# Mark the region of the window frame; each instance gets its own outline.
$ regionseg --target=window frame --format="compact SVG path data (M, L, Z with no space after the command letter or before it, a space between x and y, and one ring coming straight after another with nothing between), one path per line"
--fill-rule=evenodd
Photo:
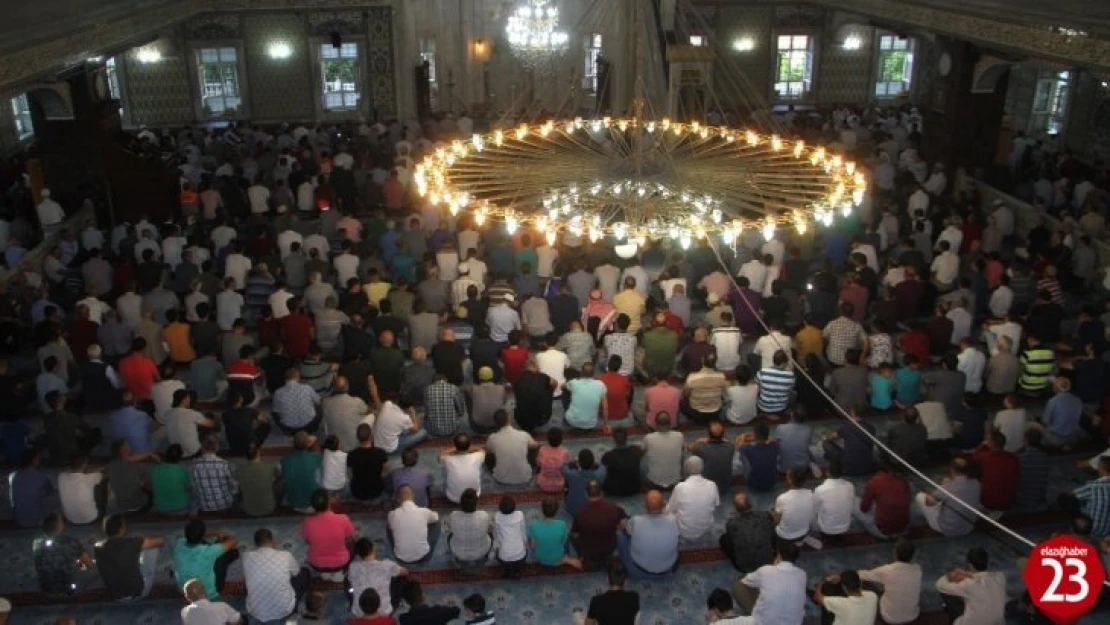
M9 102L13 120L13 127L19 140L26 141L34 138L35 134L32 114L31 113L30 104L27 93L23 93L11 98Z
M439 97L439 90L440 84L439 79L438 54L439 48L437 40L434 36L420 36L418 43L418 54L422 62L427 61L429 64L429 106L433 112L438 111Z
M599 88L598 61L602 58L604 47L604 38L603 33L590 33L590 34L584 42L584 52L582 82L583 91L588 94L596 94Z
M884 100L895 99L912 94L916 65L916 40L912 37L899 37L896 33L879 31L876 37L875 68L875 77L872 93L873 97L878 100ZM894 80L892 75L888 77L884 76L887 63L887 58L898 52L905 52L901 74L901 80ZM893 92L891 88L897 85L902 85L899 91ZM905 42L904 47L897 47L900 42ZM887 41L891 42L888 48Z
M216 122L228 120L239 120L249 117L248 106L248 87L243 44L239 40L215 41L197 42L190 47L193 63L192 72L195 89L195 107L198 120ZM211 63L234 67L235 75L236 95L206 95L206 82L203 77L203 66ZM233 50L235 57L234 61L219 59L214 62L202 61L202 55L205 51L216 50L219 56L227 49ZM208 98L219 98L223 100L224 110L220 112L209 112L210 108L206 106ZM228 98L238 98L238 111L227 112ZM222 75L220 82L226 88L226 75Z
M774 39L775 53L772 57L773 67L772 93L775 93L776 100L786 102L797 102L806 101L812 98L815 86L814 81L816 66L817 33L810 31L787 31L777 33ZM788 67L791 67L800 60L804 63L801 80L779 80L783 69L784 53L789 57ZM795 47L797 37L805 37L805 48ZM791 95L790 85L800 84L800 91L795 95ZM790 38L789 48L781 48L783 37Z
M316 84L318 108L326 115L340 115L359 111L366 99L366 81L363 74L365 64L363 60L365 45L363 41L355 38L345 38L335 56L331 57L325 54L330 50L336 50L329 40L315 45L318 77ZM339 80L340 88L336 91L327 91L326 86L327 62L349 59L353 61L353 76L352 89L346 89L346 84ZM329 105L329 95L339 95L340 102L338 106ZM353 55L344 54L350 45L354 47ZM353 97L353 104L347 102L349 96Z

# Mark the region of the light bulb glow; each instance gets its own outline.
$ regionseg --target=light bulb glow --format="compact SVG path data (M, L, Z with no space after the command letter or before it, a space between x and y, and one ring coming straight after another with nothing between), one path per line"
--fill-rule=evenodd
M762 234L766 241L771 241L774 237L776 225L772 217L768 217L762 229Z
M505 218L505 226L507 233L511 235L515 233L518 227L518 221L516 217L512 215L507 215Z

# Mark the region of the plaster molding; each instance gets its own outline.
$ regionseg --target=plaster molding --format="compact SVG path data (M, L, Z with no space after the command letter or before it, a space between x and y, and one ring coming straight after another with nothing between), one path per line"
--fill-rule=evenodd
M886 0L815 0L820 4L833 8L868 15L882 20L926 29L1002 50L1017 50L1032 56L1055 60L1085 67L1105 70L1110 69L1110 40L1086 36L1074 36L1052 31L1047 28L1002 21L902 2L890 2Z

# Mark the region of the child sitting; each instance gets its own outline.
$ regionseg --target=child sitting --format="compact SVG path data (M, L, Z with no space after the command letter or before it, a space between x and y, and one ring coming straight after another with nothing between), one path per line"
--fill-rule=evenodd
M341 495L347 486L347 452L340 450L339 441L337 435L329 435L324 442L320 472L320 486L334 495Z
M878 370L871 373L869 377L869 386L870 404L872 408L882 411L890 410L894 405L895 383L893 365L885 362L880 365Z

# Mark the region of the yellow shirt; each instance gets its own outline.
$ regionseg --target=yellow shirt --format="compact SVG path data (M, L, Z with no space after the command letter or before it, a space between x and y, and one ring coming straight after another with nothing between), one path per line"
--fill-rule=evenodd
M814 354L821 358L823 351L823 335L821 329L811 325L807 325L795 335L794 346L798 353L797 360L804 365L805 360L809 354Z
M368 302L371 306L378 307L381 300L387 298L391 287L390 283L385 281L371 282L363 284L363 291L367 298Z
M624 314L628 316L631 322L627 332L634 334L641 328L641 320L646 310L646 298L637 291L626 289L615 295L612 303L618 314Z
M178 363L189 363L197 357L190 341L190 327L187 323L175 322L166 326L163 332L163 339L168 346L170 359Z

